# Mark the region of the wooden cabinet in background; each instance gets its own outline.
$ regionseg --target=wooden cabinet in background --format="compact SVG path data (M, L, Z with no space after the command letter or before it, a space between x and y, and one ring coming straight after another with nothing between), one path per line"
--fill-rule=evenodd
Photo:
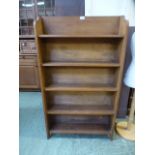
M19 88L22 89L39 89L40 87L39 76L38 72L37 57L37 53L35 44L34 40L20 40L20 45L19 62Z
M38 77L39 79L38 74L38 67L34 66L28 66L24 65L26 66L20 66L19 71L19 75L20 79L19 77L20 88L23 89L21 88L36 89L34 88L39 89L39 81Z

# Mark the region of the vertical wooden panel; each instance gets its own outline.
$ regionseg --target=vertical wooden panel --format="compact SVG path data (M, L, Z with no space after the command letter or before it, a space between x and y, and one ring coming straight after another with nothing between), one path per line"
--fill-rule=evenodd
M49 130L49 123L47 117L47 107L46 103L45 88L44 72L44 71L42 67L42 52L43 48L42 50L43 47L41 42L38 37L38 35L43 33L43 24L41 19L39 17L35 23L34 22L35 37L36 43L38 54L38 59L39 71L41 86L42 95L43 103L44 112L45 122L47 135L48 139L50 135Z

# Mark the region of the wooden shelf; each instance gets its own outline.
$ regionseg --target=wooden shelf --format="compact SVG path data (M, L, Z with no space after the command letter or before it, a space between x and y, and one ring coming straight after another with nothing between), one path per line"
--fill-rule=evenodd
M61 114L59 115L113 115L114 113L114 109L113 111L112 106L108 106L104 105L105 106L95 105L96 106L92 105L71 105L67 104L69 105L53 105L47 112L47 114L57 115Z
M49 35L43 34L38 36L40 38L116 38L120 39L123 38L123 35L56 35L52 34L54 35L51 35L47 34Z
M63 66L68 67L118 67L121 65L118 63L109 63L95 62L46 62L48 63L43 63L42 66L47 67L59 67Z
M35 35L19 35L19 38L22 39L32 39L30 38L35 39Z
M36 56L37 54L37 52L30 53L29 51L29 53L19 52L19 56L25 56L29 55Z
M99 125L95 124L64 124L58 123L60 124L54 124L51 129L50 131L50 135L55 134L87 134L102 135L109 135L110 131L110 127L108 125L100 124Z
M108 91L113 92L117 91L117 88L116 87L112 87L104 86L106 87L102 86L80 86L66 85L53 85L45 87L45 91Z

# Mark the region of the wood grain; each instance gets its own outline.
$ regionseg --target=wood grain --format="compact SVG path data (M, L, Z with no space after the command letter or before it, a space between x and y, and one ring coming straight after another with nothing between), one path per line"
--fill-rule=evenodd
M41 41L44 43L44 50L43 61L46 62L51 62L49 61L56 62L97 62L101 63L112 62L117 63L118 61L118 52L119 48L120 40L112 39L96 39L92 38L80 39L79 38L69 39L59 38L61 39L53 39L49 40L49 39Z
M42 89L44 110L46 124L47 134L49 136L54 133L99 134L106 134L112 137L118 107L124 62L127 38L127 23L123 17L119 16L120 17L86 17L83 21L78 17L43 17L37 21L35 34L39 53L39 58L38 56Z

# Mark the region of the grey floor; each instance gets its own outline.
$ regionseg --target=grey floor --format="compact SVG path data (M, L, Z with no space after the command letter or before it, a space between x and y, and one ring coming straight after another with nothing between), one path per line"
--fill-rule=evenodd
M39 92L20 92L19 100L20 104L19 103L20 111L20 134L19 132L20 140L20 155L134 155L135 148L135 144L136 143L125 140L117 135L115 133L114 140L112 141L105 137L97 136L77 136L79 135L71 136L67 136L55 135L47 141L46 137L44 123L42 104L41 93Z

